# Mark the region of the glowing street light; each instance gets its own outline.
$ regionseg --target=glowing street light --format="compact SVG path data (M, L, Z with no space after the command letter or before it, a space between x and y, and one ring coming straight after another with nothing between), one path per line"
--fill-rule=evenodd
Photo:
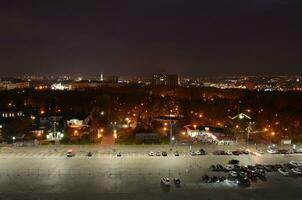
M271 132L271 136L275 136L275 132L273 132L275 131Z

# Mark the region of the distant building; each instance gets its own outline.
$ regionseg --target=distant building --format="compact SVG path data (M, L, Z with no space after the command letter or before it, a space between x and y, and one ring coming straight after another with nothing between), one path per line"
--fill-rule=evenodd
M180 85L180 79L179 75L175 74L171 74L169 75L168 76L167 83L168 87L176 87Z
M0 90L5 90L22 89L26 89L30 87L30 83L28 81L16 80L4 80L6 81L1 81L0 84Z
M108 82L114 83L118 83L119 78L117 77L119 76L108 76L107 79Z
M178 75L176 74L154 74L152 78L152 85L155 86L161 86L176 87L180 85L180 79Z
M166 86L167 84L167 75L165 74L154 74L152 78L152 85L155 86Z

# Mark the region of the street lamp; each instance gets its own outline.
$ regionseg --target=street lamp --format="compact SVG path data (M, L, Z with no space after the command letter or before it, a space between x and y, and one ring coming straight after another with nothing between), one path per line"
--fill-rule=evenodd
M14 135L12 138L13 139L13 143L15 143L15 139L16 139Z

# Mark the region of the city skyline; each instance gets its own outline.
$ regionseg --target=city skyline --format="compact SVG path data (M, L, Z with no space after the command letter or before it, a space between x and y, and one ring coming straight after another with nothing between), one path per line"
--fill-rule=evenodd
M73 76L92 76L103 72L107 74L118 74L124 76L147 76L157 72L175 73L187 76L216 76L251 75L301 75L301 64L299 48L301 44L300 36L302 32L299 22L302 17L300 10L301 2L292 0L287 2L276 0L262 1L258 0L250 2L216 0L218 1L193 1L189 3L180 0L176 1L125 1L121 2L91 1L83 3L79 1L46 1L40 2L31 0L26 2L18 1L1 1L0 18L3 26L1 34L2 40L0 69L2 76L10 76L36 74L41 75L56 75L65 74Z

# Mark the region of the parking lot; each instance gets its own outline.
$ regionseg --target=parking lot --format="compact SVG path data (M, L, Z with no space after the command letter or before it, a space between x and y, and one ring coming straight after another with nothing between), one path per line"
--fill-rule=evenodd
M292 155L274 155L266 154L257 156L253 155L227 156L228 155L218 156L210 153L200 156L190 156L188 147L176 147L171 153L169 146L151 146L142 147L130 146L126 147L104 148L98 146L81 147L79 146L60 147L19 147L15 148L5 147L0 148L0 199L54 199L59 194L64 199L81 199L84 195L87 200L99 197L111 199L129 198L164 199L181 199L185 198L200 199L201 194L205 199L240 199L244 197L248 199L278 199L291 195L291 199L301 199L294 191L302 190L302 177L291 175L286 177L277 172L267 173L266 180L258 180L254 182L247 188L241 188L229 180L222 183L203 183L201 179L202 175L226 175L226 172L213 172L208 168L213 164L219 164L226 166L230 159L238 159L241 165L268 164L284 164L293 160L302 161L302 156L298 154ZM173 184L168 189L160 185L161 177L180 178L181 186L176 188ZM159 156L149 156L148 151L167 151L167 157ZM75 150L75 157L66 158L66 151L71 148ZM173 154L176 150L180 153L179 157ZM92 152L92 157L87 157L88 151ZM212 147L205 148L209 153ZM121 151L121 157L116 156Z

